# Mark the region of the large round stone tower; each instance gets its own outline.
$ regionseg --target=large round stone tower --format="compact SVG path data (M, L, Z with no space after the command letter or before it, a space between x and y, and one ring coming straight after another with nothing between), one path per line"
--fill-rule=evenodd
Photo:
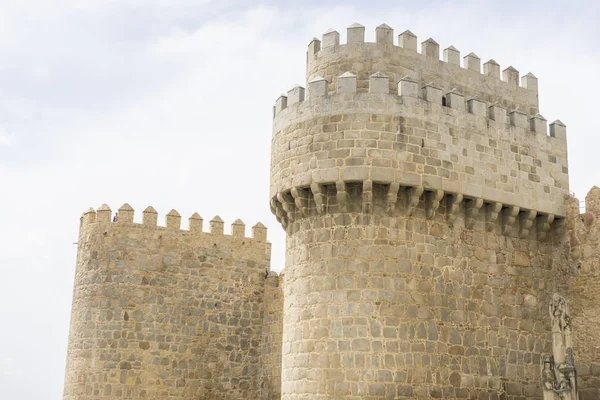
M568 179L565 126L559 120L549 126L538 112L537 79L531 73L521 77L513 66L502 70L493 59L483 64L473 52L466 56L461 67L459 51L451 46L444 50L444 60L439 60L440 46L432 39L424 41L419 54L415 35L408 30L400 35L396 46L392 29L384 24L376 29L376 43L365 43L365 27L355 24L347 29L347 44L340 44L339 32L329 31L309 44L307 59L307 90L297 86L278 99L274 111L271 171L271 207L287 233L287 253L284 280L284 316L282 362L282 399L407 399L411 398L530 399L542 397L539 381L541 354L550 351L551 342L546 305L556 284L553 274L564 256L557 245L565 212L563 198L568 192Z

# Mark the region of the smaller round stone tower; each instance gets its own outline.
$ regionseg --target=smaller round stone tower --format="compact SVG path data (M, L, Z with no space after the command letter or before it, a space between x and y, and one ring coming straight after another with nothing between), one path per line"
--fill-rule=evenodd
M91 209L84 214L81 221L64 394L64 400L96 400L173 398L182 399L260 399L268 369L260 367L263 347L263 317L263 296L274 285L265 285L265 277L269 270L270 244L266 242L266 228L260 223L252 227L252 237L245 237L245 225L238 219L232 224L231 235L224 234L224 222L217 216L210 221L210 232L202 232L202 218L196 213L189 219L189 230L180 229L181 216L174 210L167 214L165 227L157 226L157 213L151 206L144 210L142 223L134 223L134 210L126 204L119 209L117 221L112 221L110 208L104 205L96 211Z
M347 43L341 44L338 31L329 31L309 44L307 58L307 89L297 86L278 99L274 108L271 169L270 206L287 233L284 297L282 399L395 399L462 398L518 400L542 397L539 381L541 355L551 349L546 305L556 284L553 273L565 257L555 225L565 217L564 196L569 193L565 126L559 120L548 126L538 109L538 81L532 73L521 77L513 66L502 70L493 59L483 64L473 52L464 57L462 67L458 50L450 45L441 61L439 44L428 38L417 53L417 37L409 31L400 34L396 45L391 27L383 24L376 29L376 43L365 43L365 27L355 24L347 29Z

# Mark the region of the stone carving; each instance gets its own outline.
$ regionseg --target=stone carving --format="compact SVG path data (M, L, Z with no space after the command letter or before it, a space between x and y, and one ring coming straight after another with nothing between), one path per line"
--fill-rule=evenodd
M558 294L554 294L549 305L549 311L551 319L553 347L553 353L544 355L542 358L541 373L542 387L544 395L544 400L578 400L577 393L577 377L574 362L572 344L572 334L571 317L566 300Z

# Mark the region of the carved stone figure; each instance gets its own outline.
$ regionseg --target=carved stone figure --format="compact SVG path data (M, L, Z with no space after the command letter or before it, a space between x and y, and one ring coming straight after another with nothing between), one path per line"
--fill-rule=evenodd
M553 346L553 353L546 355L542 358L541 375L542 387L544 394L544 400L577 400L577 388L572 345L572 335L571 317L566 300L558 294L554 294L549 305L549 311L551 319Z

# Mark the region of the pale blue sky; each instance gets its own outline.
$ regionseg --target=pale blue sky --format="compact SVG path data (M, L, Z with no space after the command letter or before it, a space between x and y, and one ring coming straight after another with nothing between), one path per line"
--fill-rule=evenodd
M493 58L504 68L511 64L523 74L531 71L539 78L541 114L551 121L559 118L568 125L571 188L582 200L590 186L600 183L600 169L594 166L600 141L594 118L597 114L600 20L597 2L434 1L406 2L322 2L230 2L207 0L54 0L6 0L0 3L0 308L0 392L5 399L44 400L61 399L69 321L79 215L88 207L108 203L114 210L127 201L137 210L136 220L147 205L152 205L160 212L160 222L172 207L186 218L197 210L207 221L218 213L228 224L238 217L250 225L262 220L269 228L269 238L273 243L273 270L283 268L284 235L268 208L271 107L278 95L304 80L306 44L329 28L338 29L345 38L345 28L356 21L367 27L367 40L373 40L375 26L385 22L398 33L410 28L422 41L432 36L443 48L454 44L464 55L475 51L484 61Z

